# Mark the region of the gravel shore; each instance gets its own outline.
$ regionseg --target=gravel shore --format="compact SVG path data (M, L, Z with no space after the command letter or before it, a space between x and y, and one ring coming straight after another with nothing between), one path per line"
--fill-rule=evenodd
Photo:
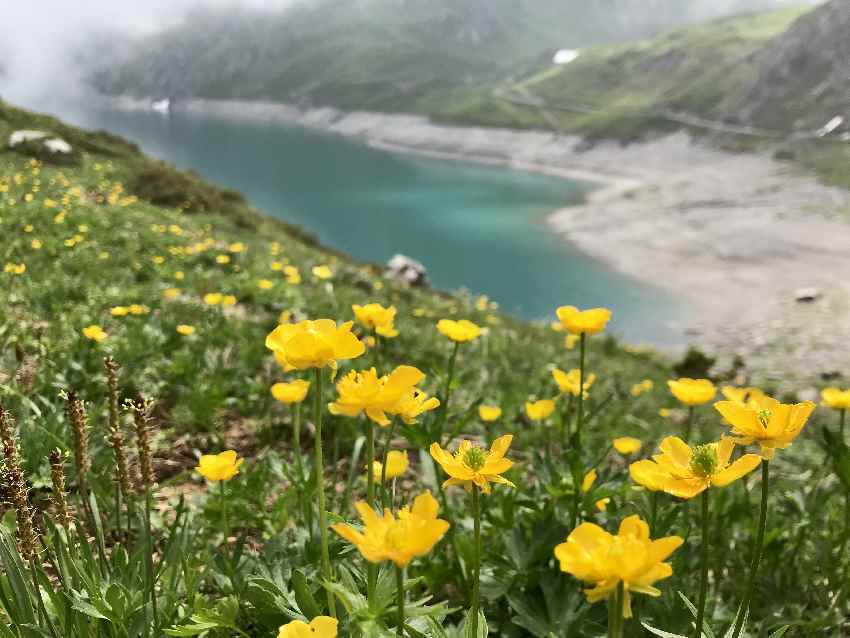
M601 184L582 205L557 210L548 218L553 230L580 248L623 272L664 287L692 304L694 320L687 328L688 340L719 355L724 365L736 354L744 358L751 382L769 381L783 389L850 372L850 200L850 191L822 185L793 165L759 154L733 154L695 142L684 132L625 146L613 141L589 144L580 138L548 132L438 125L414 115L338 111L330 108L303 110L275 103L195 100L179 103L180 110L233 117L275 119L354 137L388 149L504 165ZM803 287L817 292L813 301L795 300Z

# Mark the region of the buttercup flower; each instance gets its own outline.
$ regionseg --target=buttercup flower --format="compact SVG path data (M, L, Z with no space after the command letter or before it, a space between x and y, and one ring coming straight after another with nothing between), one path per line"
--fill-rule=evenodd
M263 290L268 290L274 287L274 282L268 279L260 279L257 283L259 288Z
M205 304L210 305L217 305L222 303L223 297L222 293L207 293L203 299Z
M110 314L113 316L119 317L128 315L130 313L130 309L125 306L115 306L110 309Z
M635 397L637 397L644 393L652 390L654 386L653 380L646 379L633 385L630 390L630 394Z
M768 460L772 459L776 449L788 448L799 434L815 408L815 404L810 401L794 404L782 404L775 399L765 396L753 398L745 406L728 400L715 403L715 407L731 426L732 433L736 435L735 442L745 445L755 442L759 444L762 457Z
M573 306L562 306L557 309L556 314L561 323L571 334L576 335L586 334L591 335L599 333L603 331L611 317L611 310L604 308L597 308L581 311L577 308Z
M399 567L405 568L413 558L427 554L449 529L449 523L437 517L439 505L428 490L416 498L411 508L401 508L396 519L389 509L385 509L383 516L379 516L367 503L360 501L354 505L364 524L363 532L359 532L348 524L334 524L331 529L356 546L366 560L375 563L391 560Z
M300 620L296 620L284 625L279 628L279 633L277 638L337 638L338 619L326 616L317 616L308 624Z
M440 401L435 397L431 397L417 388L413 389L405 393L394 408L394 413L401 417L408 425L412 424L416 422L416 418L425 412L436 409L440 405Z
M229 450L215 455L205 455L201 456L198 466L195 468L203 477L212 482L228 481L234 477L239 471L244 459L237 459L237 452Z
M576 368L566 372L556 368L552 370L553 377L561 392L571 394L578 397L579 389L579 384L580 370ZM584 396L587 397L588 391L595 381L596 375L592 373L585 375L584 382Z
M503 484L514 488L515 485L500 475L509 470L514 463L504 456L511 445L512 435L505 435L494 440L489 451L484 450L468 440L462 440L454 456L435 442L430 446L430 454L441 466L450 478L444 482L443 486L459 485L464 487L467 491L471 490L473 484L480 488L484 494L490 493L490 483Z
M166 299L174 299L178 297L180 293L180 289L172 287L164 290L163 293L163 297ZM205 300L206 303L206 297Z
M613 445L617 452L623 455L630 455L640 451L642 444L640 440L632 437L620 437L613 439Z
M371 303L361 306L356 304L352 305L352 309L358 322L365 327L371 330L393 323L398 310L393 306L385 307L377 303Z
M396 478L406 472L409 466L409 460L407 451L390 450L387 455L386 479L392 479ZM380 482L384 471L383 464L379 461L375 461L372 468L373 476L376 481Z
M310 386L310 382L305 380L297 379L287 383L282 382L274 384L271 388L271 393L275 399L283 403L291 404L300 402L305 399Z
M447 319L441 319L437 324L437 330L451 340L460 343L474 340L480 336L481 332L481 328L469 320L463 319L458 321Z
M595 482L597 478L597 473L595 469L591 469L591 470L587 472L583 478L581 489L583 493L589 492Z
M237 304L237 298L233 295L224 295L221 301L222 305L227 306L232 306Z
M194 326L189 325L185 324L181 324L176 327L176 331L180 334L184 336L190 336L195 333L196 330Z
M107 333L98 325L91 325L83 328L82 333L86 338L96 342L101 342L107 338Z
M574 348L579 339L579 335L571 334L567 334L564 340L564 344L566 349L571 350Z
M681 498L689 499L701 493L711 486L724 487L755 469L762 460L757 454L745 454L730 464L731 456L736 442L731 438L723 436L719 442L700 445L692 448L679 438L670 436L663 439L660 445L661 454L654 455L652 460L637 461L630 466L630 473L634 481L654 491L660 490Z
M351 371L337 383L338 399L327 406L332 414L354 417L363 412L373 421L382 427L391 424L387 414L395 414L401 411L399 404L407 400L417 384L425 378L425 374L413 366L399 366L389 375L378 377L375 368L363 371Z
M338 360L352 359L364 354L365 346L351 331L352 323L347 322L337 326L335 321L328 319L313 320L307 320L294 324L281 324L266 337L266 347L274 352L278 361L295 369L321 368L326 366L336 369Z
M616 537L593 523L582 523L570 533L565 542L555 547L554 554L559 561L561 570L593 586L585 590L588 601L594 603L615 596L619 583L623 583L624 597L622 614L626 619L631 617L631 593L643 593L657 598L661 593L653 584L672 575L672 566L664 561L684 542L679 536L671 536L656 540L651 540L649 526L637 514L623 519Z
M333 276L332 270L326 265L321 265L312 267L312 273L316 278L324 280L329 279Z
M491 422L496 420L502 416L502 409L498 406L480 405L478 409L479 417L482 421Z
M542 399L534 402L526 402L525 405L526 413L529 419L537 421L546 419L554 412L555 406L555 401L550 399Z
M610 497L606 497L599 499L595 502L595 506L597 510L601 512L605 512L609 503L610 503L611 499Z
M697 406L705 404L714 399L716 393L716 389L713 383L707 379L699 379L681 378L677 380L668 380L667 384L675 398L687 406Z
M838 410L845 410L850 409L850 389L842 390L836 387L829 387L821 391L822 404L827 407Z

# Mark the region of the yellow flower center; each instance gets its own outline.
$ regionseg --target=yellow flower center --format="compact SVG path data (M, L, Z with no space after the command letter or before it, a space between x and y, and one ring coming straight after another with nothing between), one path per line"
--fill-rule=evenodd
M709 477L713 475L717 468L718 461L716 451L712 445L708 444L704 444L694 448L693 455L690 464L690 469L696 476L705 477Z
M464 456L463 461L468 467L474 471L480 470L484 465L486 461L486 455L482 449L478 447L472 447L467 450Z

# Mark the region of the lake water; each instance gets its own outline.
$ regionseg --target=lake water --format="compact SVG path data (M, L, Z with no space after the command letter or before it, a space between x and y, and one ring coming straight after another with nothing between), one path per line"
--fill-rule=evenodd
M252 204L274 216L304 227L326 244L363 260L382 263L398 252L424 262L433 285L445 289L466 288L477 294L486 294L508 312L529 319L553 318L557 305L606 306L614 309L613 331L629 341L662 345L679 345L684 307L663 291L616 272L578 250L545 227L545 216L559 207L580 201L592 186L558 178L505 168L388 152L346 138L280 123L178 113L167 115L145 111L98 110L73 107L47 109L78 126L105 129L135 141L150 154L182 167L193 169L207 179L243 192Z

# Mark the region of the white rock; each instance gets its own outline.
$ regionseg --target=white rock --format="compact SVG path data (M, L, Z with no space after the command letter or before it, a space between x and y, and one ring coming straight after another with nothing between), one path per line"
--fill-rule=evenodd
M806 287L795 290L794 295L795 300L799 303L810 303L818 300L823 295L817 288L811 287Z
M426 267L420 262L401 254L396 254L388 261L385 275L392 278L406 282L411 285L418 286L423 286L428 284Z
M47 137L48 133L36 130L18 130L11 133L8 142L8 147L13 148L23 143L36 140L39 140Z
M71 145L61 138L51 138L43 142L44 147L52 153L66 154L70 154L73 149Z

